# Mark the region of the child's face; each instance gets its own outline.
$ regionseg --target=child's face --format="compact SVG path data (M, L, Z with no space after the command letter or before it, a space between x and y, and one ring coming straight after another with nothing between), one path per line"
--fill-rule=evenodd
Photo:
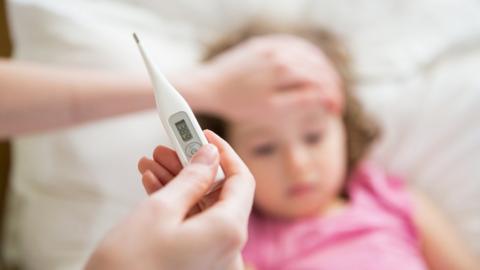
M318 214L329 209L338 197L342 187L346 168L346 154L344 126L340 115L331 114L319 107L287 114L274 116L268 120L254 119L247 122L230 124L229 140L235 149L251 170L256 180L255 207L260 211L268 215L283 218L292 218Z

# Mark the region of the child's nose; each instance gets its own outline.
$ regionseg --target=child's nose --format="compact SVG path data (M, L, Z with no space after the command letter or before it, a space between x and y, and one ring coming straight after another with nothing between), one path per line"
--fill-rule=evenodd
M287 148L285 152L285 166L290 177L291 181L300 181L298 182L309 181L308 176L311 170L310 165L310 159L309 152L301 146L292 146Z

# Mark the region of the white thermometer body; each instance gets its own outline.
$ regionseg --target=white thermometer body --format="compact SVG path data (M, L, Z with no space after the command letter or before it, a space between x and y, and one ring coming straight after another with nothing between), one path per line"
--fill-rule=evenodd
M183 166L187 165L192 157L202 145L209 144L190 107L183 97L179 93L167 80L157 67L153 64L138 38L134 33L135 40L138 46L146 66L154 87L154 92L157 110L164 128ZM219 166L214 184L210 190L214 190L225 178L222 168Z

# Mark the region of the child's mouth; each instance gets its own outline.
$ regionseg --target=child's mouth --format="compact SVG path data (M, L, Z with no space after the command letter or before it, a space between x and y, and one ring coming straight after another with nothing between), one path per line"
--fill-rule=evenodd
M303 183L301 184L297 184L293 185L288 189L287 194L290 197L299 197L307 195L311 193L315 190L315 186L313 184L307 183Z

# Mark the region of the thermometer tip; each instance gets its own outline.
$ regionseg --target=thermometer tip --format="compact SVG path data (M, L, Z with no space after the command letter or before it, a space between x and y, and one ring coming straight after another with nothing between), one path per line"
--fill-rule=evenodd
M134 31L133 36L133 37L137 44L138 43L140 42L138 37L136 33Z

